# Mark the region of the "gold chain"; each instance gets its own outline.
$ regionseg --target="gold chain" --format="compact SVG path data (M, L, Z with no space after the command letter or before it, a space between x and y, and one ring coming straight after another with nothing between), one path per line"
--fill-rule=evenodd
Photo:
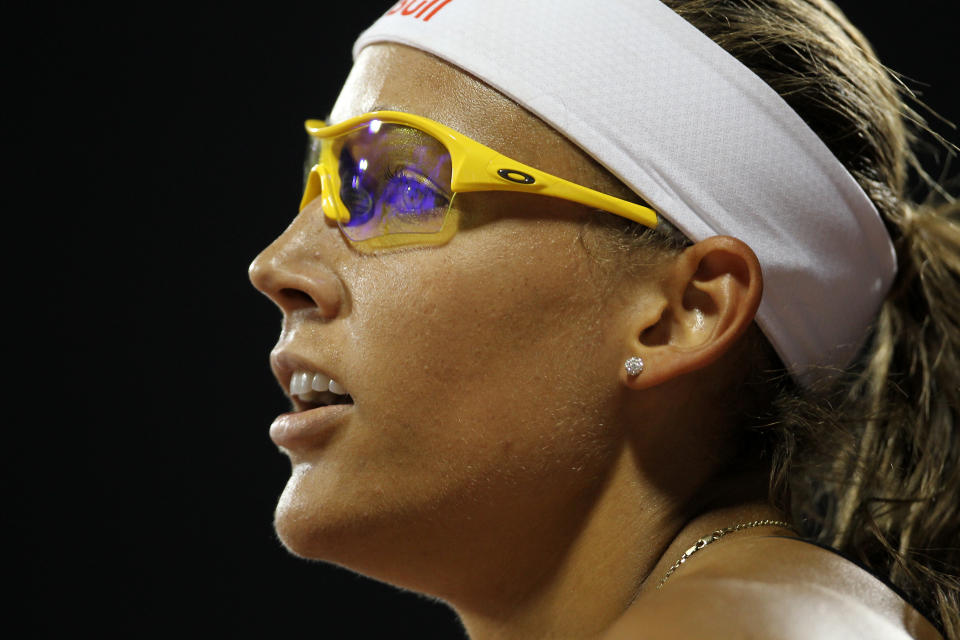
M717 530L706 536L698 540L696 544L687 549L674 565L670 567L666 573L659 582L656 588L659 590L671 575L691 556L698 551L728 534L745 529L764 526L777 526L793 530L793 525L783 521L773 520L766 519L737 524L733 526Z

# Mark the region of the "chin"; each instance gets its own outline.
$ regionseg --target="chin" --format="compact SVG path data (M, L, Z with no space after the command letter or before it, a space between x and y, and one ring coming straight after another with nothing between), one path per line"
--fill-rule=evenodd
M396 527L396 517L377 505L364 500L362 493L351 492L349 487L326 484L307 471L308 467L296 467L278 501L274 516L274 529L280 541L289 552L301 558L325 561L353 568L366 566L387 550L393 549L397 543L393 531Z
M274 518L274 529L279 540L290 554L307 559L320 559L322 544L312 532L313 527L309 526L309 520L290 513L278 505Z
M356 513L339 512L329 505L322 507L299 496L289 497L286 491L278 503L274 518L274 528L278 538L288 552L300 558L336 565L376 580L399 587L423 591L423 586L396 557L406 557L404 546L397 539L392 527L387 523Z
M280 541L289 552L300 557L310 559L332 559L348 536L342 523L338 526L338 519L334 505L327 504L318 496L310 495L309 487L304 485L295 470L278 501L274 516L274 529ZM336 529L341 530L338 536Z

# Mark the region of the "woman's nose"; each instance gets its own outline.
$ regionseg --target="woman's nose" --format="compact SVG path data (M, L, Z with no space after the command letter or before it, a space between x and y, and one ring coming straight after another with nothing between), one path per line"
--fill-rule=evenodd
M299 219L256 257L249 267L249 275L253 285L272 300L286 314L314 307L323 318L332 319L339 314L343 297L340 280L322 258L316 233L307 233Z

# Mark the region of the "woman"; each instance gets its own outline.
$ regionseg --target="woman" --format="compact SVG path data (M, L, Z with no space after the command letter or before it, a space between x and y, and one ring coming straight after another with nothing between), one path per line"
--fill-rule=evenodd
M271 426L271 437L290 456L294 470L276 510L276 529L291 553L327 561L451 603L472 638L937 637L958 638L957 394L957 205L913 206L903 196L912 158L904 119L916 119L864 40L831 3L793 1L731 2L611 0L585 10L577 2L401 2L395 5L356 43L354 68L326 123L308 123L315 147L300 215L251 266L251 278L284 312L284 327L271 364L295 407Z

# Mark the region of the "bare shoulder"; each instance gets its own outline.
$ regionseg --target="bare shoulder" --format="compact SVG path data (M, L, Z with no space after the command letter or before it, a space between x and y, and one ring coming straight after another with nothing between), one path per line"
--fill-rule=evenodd
M824 549L795 540L773 537L754 537L711 546L711 552L692 557L659 591L651 590L640 596L604 640L625 640L639 638L739 638L787 640L817 638L860 638L874 640L938 640L942 638L932 625L886 585L856 565Z

